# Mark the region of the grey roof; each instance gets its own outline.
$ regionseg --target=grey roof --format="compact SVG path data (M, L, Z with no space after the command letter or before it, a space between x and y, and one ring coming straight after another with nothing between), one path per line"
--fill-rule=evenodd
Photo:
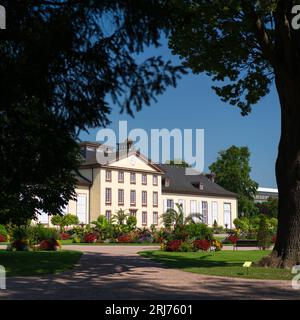
M76 178L78 186L79 185L88 185L88 186L92 184L92 182L81 174L78 170L76 173Z
M170 193L189 194L213 196L234 197L238 197L235 193L225 190L224 188L213 182L204 175L192 169L194 175L186 175L186 169L175 165L169 165L161 164L157 166L165 172L163 179L169 178L169 187L166 187L163 182L162 189L163 193ZM203 184L203 190L199 190L199 184Z

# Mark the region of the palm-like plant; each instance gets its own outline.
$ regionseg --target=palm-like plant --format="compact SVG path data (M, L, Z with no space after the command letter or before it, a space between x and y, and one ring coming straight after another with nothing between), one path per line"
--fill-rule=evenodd
M116 212L116 213L112 218L113 221L118 221L116 222L120 225L124 225L126 221L128 216L124 210L121 209Z
M197 223L197 218L201 223L202 221L202 215L199 213L195 213L191 214L186 217L185 216L182 205L176 203L177 210L175 209L169 209L164 213L162 215L162 219L164 224L166 228L171 228L173 225L175 229L177 227L176 226L189 224L190 223Z

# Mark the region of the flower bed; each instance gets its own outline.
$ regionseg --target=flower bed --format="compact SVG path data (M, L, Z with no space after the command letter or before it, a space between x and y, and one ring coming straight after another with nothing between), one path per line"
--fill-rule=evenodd
M67 233L61 233L60 236L61 241L62 240L66 240L70 239L71 235Z
M56 251L58 249L59 245L58 241L54 239L47 239L49 240L45 240L41 241L40 246L39 244L39 248L40 250L51 251Z
M85 235L84 236L84 242L87 243L94 243L96 242L98 237L97 236L97 235L93 233L89 233Z
M0 234L0 244L2 242L6 242L7 238L6 240L6 236Z
M168 242L166 246L166 251L172 252L176 252L179 251L181 246L183 242L182 240L172 240Z
M132 238L130 235L122 235L117 237L117 242L122 243L131 243L133 239Z
M205 240L197 240L193 241L193 245L195 249L203 251L207 251L209 250L211 246L211 242L207 240L203 239Z

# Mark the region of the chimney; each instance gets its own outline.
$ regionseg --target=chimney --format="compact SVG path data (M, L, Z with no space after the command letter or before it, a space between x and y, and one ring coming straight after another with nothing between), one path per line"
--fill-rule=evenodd
M206 175L206 176L210 181L214 183L215 181L215 175L216 177L215 173L211 172L213 173L207 174Z

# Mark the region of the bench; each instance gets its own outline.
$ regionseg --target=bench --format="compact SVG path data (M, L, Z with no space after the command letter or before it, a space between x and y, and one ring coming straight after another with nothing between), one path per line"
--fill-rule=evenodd
M258 247L258 243L257 240L245 239L241 239L243 240L237 240L236 244L235 245L235 246L236 251L238 247Z

